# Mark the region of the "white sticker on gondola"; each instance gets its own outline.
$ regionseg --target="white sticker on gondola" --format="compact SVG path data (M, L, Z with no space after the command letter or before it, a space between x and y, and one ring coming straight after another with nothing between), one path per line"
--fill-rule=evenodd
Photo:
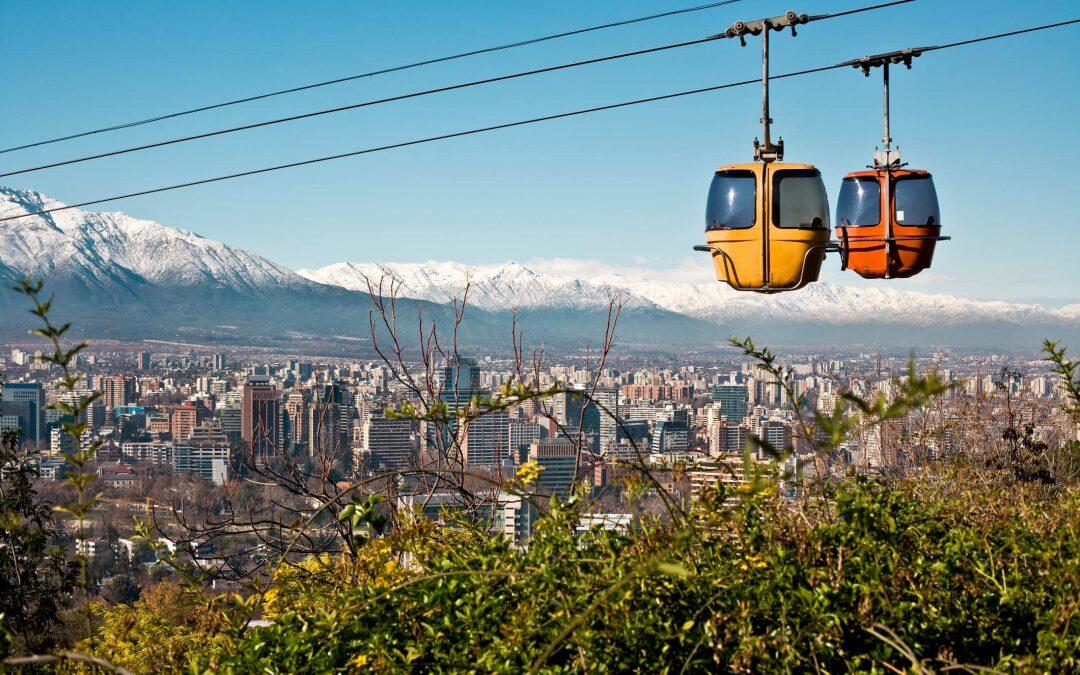
M904 211L902 210L897 210L896 214L898 220L903 220L904 218Z

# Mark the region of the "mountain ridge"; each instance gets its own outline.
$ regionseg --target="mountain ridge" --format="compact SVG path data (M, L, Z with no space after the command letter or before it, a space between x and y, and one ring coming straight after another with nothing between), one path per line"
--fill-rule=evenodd
M786 344L871 342L884 344L1037 345L1043 337L1080 339L1080 302L1053 311L1040 305L969 300L952 296L904 292L889 288L857 288L821 282L800 291L772 296L738 293L712 280L688 281L667 270L617 270L576 260L588 273L573 273L550 261L477 265L433 261L426 263L337 263L314 270L294 270L253 253L179 229L114 211L98 213L72 209L0 222L0 280L10 285L24 278L41 278L85 337L217 339L285 344L296 334L366 338L372 305L366 279L396 278L401 320L453 321L451 302L470 281L470 311L463 338L477 345L505 344L512 311L527 321L525 327L534 337L575 348L600 336L610 298L619 298L624 307L619 330L622 342L657 347L715 347L733 333ZM64 205L36 191L0 187L0 216L20 215ZM29 315L7 311L0 332L25 335ZM0 307L14 309L19 301L14 293L0 294Z
M621 293L626 306L658 308L720 324L734 318L843 324L855 324L869 321L923 325L938 323L958 324L997 321L1019 324L1035 322L1072 322L1080 320L1080 303L1054 310L1041 305L973 300L942 294L928 294L884 288L857 288L821 281L798 292L773 295L740 293L714 281L699 282L636 278L600 270L588 279L539 270L513 261L499 265L465 265L453 262L431 261L423 263L335 263L315 270L301 269L296 272L312 281L354 289L366 287L366 279L394 278L400 282L400 294L404 297L446 302L462 292L469 281L469 294L478 306L491 311L543 307L599 307L606 304L608 298ZM511 283L522 279L533 288L515 288Z

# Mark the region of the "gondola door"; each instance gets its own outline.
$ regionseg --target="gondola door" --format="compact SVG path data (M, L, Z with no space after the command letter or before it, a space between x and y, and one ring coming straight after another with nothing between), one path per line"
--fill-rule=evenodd
M829 223L829 207L826 191L819 171L811 165L774 162L766 165L766 178L769 187L764 206L764 253L768 274L766 286L773 291L798 289L818 279L831 233Z
M740 164L722 167L715 172L709 192L706 214L706 250L711 253L717 278L737 290L755 290L765 285L765 249L767 243L764 237L765 209L765 164Z

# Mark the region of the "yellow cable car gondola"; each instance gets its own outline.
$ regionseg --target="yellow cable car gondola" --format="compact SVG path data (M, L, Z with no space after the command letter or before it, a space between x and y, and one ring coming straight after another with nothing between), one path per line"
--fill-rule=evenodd
M771 293L798 289L818 279L825 252L838 249L830 240L829 203L820 172L812 165L783 162L783 140L771 143L769 107L769 31L790 28L795 35L795 26L808 22L808 16L789 12L785 15L748 23L737 22L727 32L728 37L738 36L745 45L744 35L761 35L763 48L763 143L754 142L754 163L727 165L716 170L709 192L706 213L706 245L693 248L711 254L717 278L735 289Z
M773 292L798 289L817 279L830 237L829 206L825 188L819 171L811 165L775 161L766 163L739 164L721 167L715 174L710 188L706 217L706 239L718 279L727 283L734 289Z

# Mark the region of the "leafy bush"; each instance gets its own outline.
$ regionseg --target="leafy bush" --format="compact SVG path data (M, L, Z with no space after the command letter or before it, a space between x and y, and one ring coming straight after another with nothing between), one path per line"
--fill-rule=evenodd
M627 534L599 530L576 535L577 509L562 505L542 520L527 552L518 552L500 536L461 526L450 539L435 538L425 522L374 544L364 566L370 574L335 576L307 586L284 603L278 594L273 625L246 629L217 653L199 658L201 665L229 672L338 672L367 669L502 672L585 670L599 672L649 671L696 672L723 669L745 672L885 670L885 664L906 669L913 654L926 660L922 665L961 663L1021 672L1061 672L1080 667L1080 537L1080 499L1075 491L1051 500L1035 489L966 484L964 475L948 475L939 481L893 484L855 478L795 505L780 499L772 489L745 489L733 506L724 506L725 493L699 503L676 525L653 522ZM413 568L404 579L398 562L405 553Z
M112 664L142 673L180 671L185 669L188 662L215 649L221 649L229 640L222 613L218 611L208 611L201 597L193 595L190 589L169 581L162 581L143 592L140 599L129 605L109 605L103 602L93 603L98 640L93 650Z
M61 548L61 537L50 506L39 497L33 481L38 477L37 453L24 450L18 429L4 431L0 436L0 655L32 653L56 648L59 638L59 624L65 605L64 593L75 582L77 570Z

